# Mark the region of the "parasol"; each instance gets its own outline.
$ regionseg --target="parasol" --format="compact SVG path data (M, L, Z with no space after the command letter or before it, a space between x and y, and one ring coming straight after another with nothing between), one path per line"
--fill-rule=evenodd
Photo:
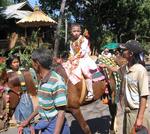
M57 22L52 19L42 11L40 10L38 6L35 6L34 11L35 12L33 12L27 16L20 20L15 24L17 24L23 27L34 27L45 26L49 26L55 24L57 24Z
M118 43L109 43L105 45L101 48L103 49L108 48L109 50L118 48L119 47Z

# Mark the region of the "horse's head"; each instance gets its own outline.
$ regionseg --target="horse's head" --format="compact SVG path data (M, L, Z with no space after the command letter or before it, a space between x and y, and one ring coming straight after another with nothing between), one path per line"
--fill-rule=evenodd
M27 70L25 70L21 71L19 72L21 73L13 72L6 73L6 71L1 72L0 75L0 130L3 129L7 128L9 119L11 118L14 111L18 103L19 103L20 97L22 93L27 91L29 93L34 96L36 95L36 88L35 77L31 71ZM22 90L25 89L26 91Z
M34 96L36 95L36 93L37 79L35 71L33 75L33 70L29 71L30 70L23 70L21 71L13 72L9 72L8 75L8 82L7 84L10 89L14 92L16 92L16 94L20 95L22 93L26 91L30 94Z

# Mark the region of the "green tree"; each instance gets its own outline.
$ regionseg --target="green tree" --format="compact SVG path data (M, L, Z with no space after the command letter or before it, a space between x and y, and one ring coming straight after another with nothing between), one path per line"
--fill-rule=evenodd
M11 4L11 0L0 0L0 7L5 7Z
M58 54L59 47L59 43L60 37L59 39L60 35L59 37L62 23L62 19L64 15L65 6L66 2L66 0L62 0L60 11L60 16L58 20L58 23L56 32L56 36L54 50L54 56L57 56Z
M14 2L15 4L18 3L26 1L27 0L11 0L13 4Z
M146 37L150 37L149 27L150 29L150 0L96 0L68 0L66 3L65 13L67 14L68 23L72 22L73 18L74 18L76 22L80 23L83 27L88 29L91 36L90 37L91 43L95 46L93 47L99 48L101 43L105 42L103 40L104 35L105 35L109 33L113 35L113 40L115 40L119 42L125 42L129 39L136 39L141 40ZM43 10L50 14L57 19L59 12L61 1L51 0L52 1L46 0L40 0Z

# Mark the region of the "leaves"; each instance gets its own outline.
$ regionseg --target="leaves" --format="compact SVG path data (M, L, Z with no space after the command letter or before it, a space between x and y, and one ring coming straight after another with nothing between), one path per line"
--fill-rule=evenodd
M64 38L64 32L65 18L67 18L68 23L71 23L75 21L79 23L83 26L84 29L87 28L90 34L90 39L91 43L94 47L99 48L104 41L105 40L105 36L109 33L113 35L113 37L112 38L119 42L125 42L130 39L134 39L136 38L140 40L144 37L146 36L150 37L150 30L149 32L150 24L150 1L148 0L67 0L66 3L65 10L65 14L61 28L61 31L59 37ZM53 18L57 21L60 14L60 10L61 2L63 1L53 0L40 0L41 7L44 12L49 14ZM65 44L61 43L60 47L62 47L63 48Z

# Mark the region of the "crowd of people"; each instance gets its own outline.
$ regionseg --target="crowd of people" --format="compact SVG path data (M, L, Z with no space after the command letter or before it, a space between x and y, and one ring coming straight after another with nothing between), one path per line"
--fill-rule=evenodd
M99 66L103 68L109 68L113 71L117 72L120 74L122 85L121 83L120 104L124 111L123 134L129 134L133 131L140 131L141 128L146 127L149 132L150 130L150 121L149 119L150 113L148 110L148 98L149 94L148 81L148 73L145 67L140 63L143 63L143 57L141 56L142 50L138 41L132 40L127 41L126 43L119 46L119 51L117 48L116 54L126 59L127 63L116 68L102 64L98 65L94 62L90 56L91 52L89 44L88 39L81 35L81 26L78 24L73 24L70 31L72 36L70 44L70 55L67 62L63 66L68 68L68 74L73 76L69 78L75 84L84 76L86 82L87 88L88 93L86 99L87 101L92 100L94 95L92 85L92 74L93 70L98 70ZM31 56L32 62L32 66L36 72L40 77L37 96L38 98L38 106L33 111L33 106L32 101L30 97L26 91L21 96L20 102L15 110L14 115L16 120L22 127L26 127L33 120L36 115L40 116L39 122L33 126L35 133L39 133L40 130L42 134L70 134L70 130L67 121L65 117L65 108L67 105L67 86L62 77L53 70L51 69L53 58L49 49L39 48L32 52ZM20 68L20 58L16 55L11 55L6 62L8 70L7 71L8 73L14 71L20 71L24 68ZM112 56L107 47L101 54L109 58ZM24 134L30 133L29 130L25 130ZM78 79L74 78L74 76L78 76Z

